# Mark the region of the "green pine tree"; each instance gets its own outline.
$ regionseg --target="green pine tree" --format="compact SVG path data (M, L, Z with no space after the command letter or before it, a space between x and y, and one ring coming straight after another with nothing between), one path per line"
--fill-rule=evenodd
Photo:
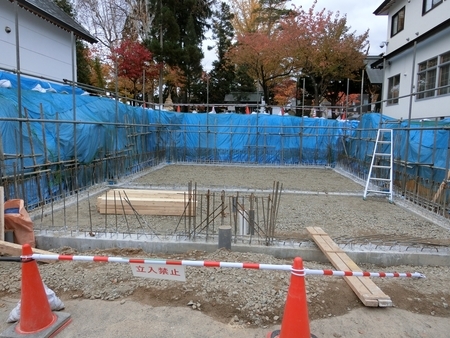
M212 62L213 69L210 74L210 102L217 103L223 103L226 94L230 93L235 77L235 70L234 66L227 57L227 53L232 45L232 40L234 37L234 29L231 21L235 15L230 11L230 7L227 3L222 2L219 10L215 11L212 28L213 38L217 40L216 46L218 59Z
M201 73L201 61L204 57L201 49L202 43L205 37L205 33L209 27L208 21L211 17L212 13L211 8L214 0L210 1L206 0L187 0L183 1L171 0L149 0L149 13L153 13L154 16L146 44L146 45L153 54L156 62L161 62L171 67L176 67L182 71L185 78L183 97L178 100L188 102L192 96L193 87L194 83Z

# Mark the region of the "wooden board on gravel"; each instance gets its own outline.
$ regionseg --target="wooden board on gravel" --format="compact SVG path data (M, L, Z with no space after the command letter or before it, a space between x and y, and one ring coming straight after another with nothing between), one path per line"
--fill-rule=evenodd
M319 227L306 227L307 230L314 241L336 269L343 271L362 271L340 247ZM345 276L344 279L352 289L365 306L370 307L389 307L393 306L391 298L384 293L369 277L365 277Z
M118 189L113 189L97 198L97 211L101 214L129 214L150 215L173 216L182 216L183 214L195 216L195 203L189 203L189 194L182 191L154 190ZM189 212L189 205L193 206Z
M22 254L22 245L14 243L3 241L0 240L0 253L6 254L10 256L21 256ZM37 254L50 255L55 255L55 253L43 250L36 248L32 248L33 253ZM56 261L51 261L45 260L45 262L54 262Z

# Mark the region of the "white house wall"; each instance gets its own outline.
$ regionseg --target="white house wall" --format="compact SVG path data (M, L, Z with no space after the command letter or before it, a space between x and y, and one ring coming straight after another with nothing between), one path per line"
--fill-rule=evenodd
M444 1L438 6L424 15L422 15L423 0L412 0L408 1L404 0L402 1L397 1L389 10L389 14L387 35L386 40L390 42L386 47L386 52L387 54L394 50L395 50L417 37L417 33L421 35L448 19L450 14L450 1L448 0ZM392 37L391 38L392 16L395 15L401 8L405 7L405 22L404 29Z
M414 79L414 87L413 91L417 91L417 80L418 64L424 61L444 53L450 51L450 27L443 31L431 38L423 42L418 43L416 49L416 56L414 74L412 69L413 65L414 49L412 48L390 59L385 65L385 81L383 97L388 98L388 79L396 74L400 74L400 88L399 97L406 96L411 93L411 75ZM413 96L411 107L411 118L415 119L420 118L433 118L446 116L450 116L450 95L446 94L418 100ZM383 104L383 114L395 118L407 119L409 117L410 101L410 97L400 98L398 104L388 105L385 101Z
M72 79L72 58L71 33L62 29L26 10L19 8L19 34L20 56L20 67L22 72L45 77L61 81L63 78ZM8 69L17 69L15 23L15 4L2 0L0 3L0 48L1 52L0 57L0 67ZM6 26L10 27L11 31L8 35L4 28Z

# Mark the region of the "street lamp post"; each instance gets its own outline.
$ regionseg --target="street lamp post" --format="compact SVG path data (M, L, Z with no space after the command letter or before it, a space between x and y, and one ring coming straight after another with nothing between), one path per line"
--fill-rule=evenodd
M144 61L143 66L143 81L142 88L143 104L144 109L146 106L145 86L146 80L146 68L150 65L148 61Z
M209 112L209 75L210 74L206 73L207 87L207 96L206 100L207 106L206 112Z
M304 117L304 113L305 99L305 77L302 78L303 83L302 92L302 117Z
M346 97L346 118L348 118L348 113L349 97L349 78L347 78L347 82Z
M143 80L142 89L143 101L143 105L144 109L146 107L145 90L145 66L143 69Z
M160 32L160 41L161 55L161 59L159 73L159 111L161 111L163 103L163 62L162 58L163 48L163 36L162 15L162 0L159 1L160 19L160 24L159 28Z

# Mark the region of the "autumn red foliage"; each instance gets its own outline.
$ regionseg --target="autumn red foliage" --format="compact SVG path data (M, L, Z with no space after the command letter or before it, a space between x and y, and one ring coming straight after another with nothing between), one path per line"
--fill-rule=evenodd
M294 7L290 15L281 19L274 30L246 33L238 36L236 45L229 54L231 59L237 64L245 65L249 71L249 75L258 81L263 90L266 102L275 101L282 101L283 92L287 93L291 91L286 88L275 89L282 84L284 79L296 79L307 76L314 89L314 101L317 105L325 98L330 91L330 83L346 79L352 80L363 66L368 44L368 31L360 35L350 31L346 16L341 17L339 12L334 13L326 10L316 10L317 0L308 11Z
M123 78L127 79L132 83L133 87L130 91L134 94L136 93L138 83L142 84L144 71L145 69L145 77L148 79L152 79L158 77L158 70L153 61L152 53L139 42L130 40L123 40L118 47L112 49L111 58L113 62L117 62L117 69L119 78Z

